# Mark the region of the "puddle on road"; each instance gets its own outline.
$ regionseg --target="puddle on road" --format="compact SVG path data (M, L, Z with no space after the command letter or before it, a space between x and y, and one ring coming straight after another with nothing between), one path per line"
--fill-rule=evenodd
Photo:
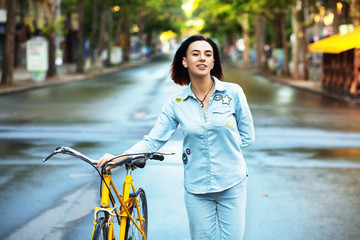
M360 149L355 148L353 149L316 149L313 151L310 150L310 152L313 152L314 156L314 158L321 158L319 159L326 158L345 158L356 162L360 162ZM308 149L305 151L309 151Z
M294 148L292 149L287 149L267 150L268 153L273 156L286 154L292 153L306 155L307 157L308 158L322 160L326 159L327 160L333 159L336 160L348 160L354 162L360 162L360 149L358 148L351 148L347 149L343 148L339 149L316 149Z
M352 168L360 168L360 148L346 148L326 149L316 148L312 149L304 148L292 148L290 149L266 149L259 151L266 155L258 155L259 164L282 166L305 167L309 167ZM252 158L256 159L256 157L252 156Z
M20 157L25 158L26 156L26 151L34 147L34 144L28 141L23 141L21 142L10 139L11 140L4 141L6 140L2 140L2 144L0 146L0 151L2 154L1 159L5 158L6 157Z

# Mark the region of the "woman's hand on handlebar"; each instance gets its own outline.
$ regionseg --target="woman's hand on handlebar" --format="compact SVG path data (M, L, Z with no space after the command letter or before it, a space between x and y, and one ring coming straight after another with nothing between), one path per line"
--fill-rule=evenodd
M114 158L117 156L107 153L103 155L98 161L97 166L98 168L101 167L111 160L113 161L111 162L116 162L121 160L125 158L126 157L120 157ZM106 170L109 170L116 167L112 166L108 166L107 165Z

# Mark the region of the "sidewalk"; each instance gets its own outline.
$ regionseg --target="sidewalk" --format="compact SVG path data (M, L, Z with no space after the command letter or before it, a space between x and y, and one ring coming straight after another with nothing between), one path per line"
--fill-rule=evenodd
M313 93L322 95L340 100L354 104L360 105L360 98L355 98L355 99L348 96L343 96L328 92L323 89L320 81L314 82L316 81L311 80L293 79L289 77L280 76L256 70L251 70L254 74L258 74L263 76L267 78L272 81L287 85L295 88Z
M81 74L76 72L76 65L74 64L62 65L58 70L58 75L50 78L47 78L43 81L36 81L32 80L31 73L24 68L16 68L14 72L14 81L13 85L9 86L4 86L0 85L0 95L8 94L40 88L53 86L66 83L80 81L94 78L95 77L104 75L123 70L138 66L148 60L132 60L132 61L125 63L112 67L103 67L91 68L91 70ZM0 73L1 76L1 70Z

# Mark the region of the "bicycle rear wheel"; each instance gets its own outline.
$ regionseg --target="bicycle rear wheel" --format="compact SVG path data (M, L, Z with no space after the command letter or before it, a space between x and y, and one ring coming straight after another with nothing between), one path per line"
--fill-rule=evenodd
M141 226L140 224L139 217L141 217L145 219L143 223L144 231L146 237L147 235L147 224L148 220L147 203L145 192L142 188L139 188L136 194L136 197L138 201L141 216L138 216L138 212L135 205L135 201L134 203L130 210L131 215L138 225ZM127 240L142 240L144 239L141 233L136 227L132 221L128 218L127 221L126 231L125 238Z
M100 218L99 218L96 224L92 240L108 240L108 230L109 230L106 224L107 224L107 220L103 217L102 217Z

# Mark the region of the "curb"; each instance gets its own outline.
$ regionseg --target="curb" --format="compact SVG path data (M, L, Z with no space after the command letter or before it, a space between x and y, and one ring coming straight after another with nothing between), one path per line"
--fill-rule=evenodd
M335 99L351 103L356 105L360 105L360 99L350 98L352 97L347 96L343 96L339 95L329 92L326 91L321 88L321 84L319 84L319 87L303 86L301 86L297 84L297 80L288 81L280 79L276 79L276 77L262 75L265 76L273 81L278 82L282 84L290 86L294 88L306 91L314 94L318 94Z
M29 79L25 79L14 85L10 86L0 86L0 96L10 94L36 89L56 86L59 85L76 82L90 80L96 77L103 76L114 73L120 71L130 69L138 66L147 61L148 60L141 60L128 63L124 63L120 66L108 68L103 67L96 70L90 71L86 73L70 73L60 74L56 76L51 78L47 78L42 82L36 82Z

